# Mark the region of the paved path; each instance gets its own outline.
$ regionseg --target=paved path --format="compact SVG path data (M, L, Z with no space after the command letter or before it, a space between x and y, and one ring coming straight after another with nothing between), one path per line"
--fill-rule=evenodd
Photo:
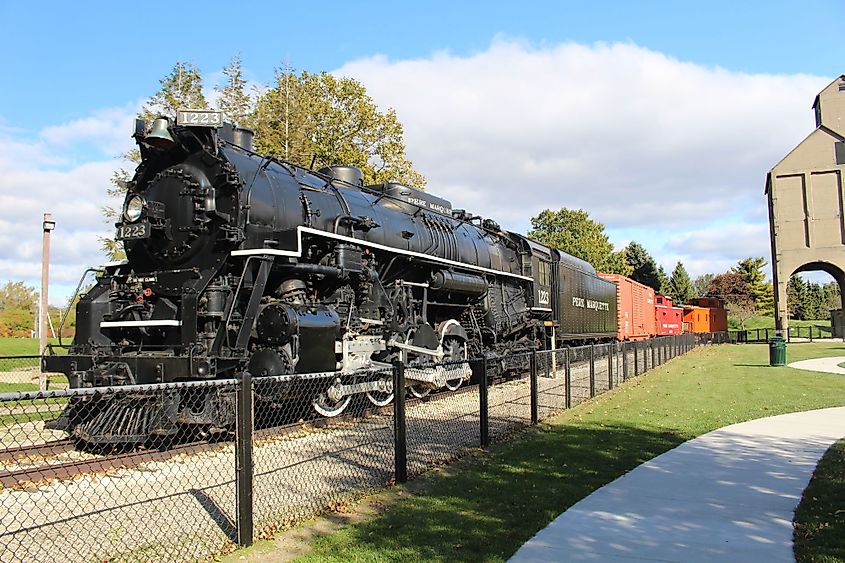
M844 369L838 365L845 362L845 356L841 357L818 358L794 362L789 364L788 367L804 370L812 371L825 372L845 375L845 369Z
M818 461L831 444L845 435L845 407L770 417L733 425L705 434L651 460L578 502L525 544L510 560L515 562L552 561L667 561L671 562L720 561L794 561L792 544L793 514Z

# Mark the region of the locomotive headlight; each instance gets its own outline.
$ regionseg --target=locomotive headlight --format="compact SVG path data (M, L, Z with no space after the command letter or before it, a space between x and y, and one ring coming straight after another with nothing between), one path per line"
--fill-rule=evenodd
M145 203L143 197L136 195L130 198L125 205L123 216L126 221L131 223L137 221L141 216Z

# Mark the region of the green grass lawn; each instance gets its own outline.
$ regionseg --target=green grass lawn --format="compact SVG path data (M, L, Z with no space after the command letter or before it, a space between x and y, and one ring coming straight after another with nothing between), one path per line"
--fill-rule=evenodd
M767 329L775 329L775 321L773 317L756 316L745 321L744 326L746 330ZM831 325L830 319L812 320L801 320L789 319L789 327L821 327L822 332L829 333ZM736 323L732 323L729 330L740 330L740 326ZM803 334L808 331L802 331ZM816 332L814 329L814 336Z
M820 462L795 514L795 528L794 532L795 554L798 563L832 563L845 561L845 483L845 440L841 440L830 448Z
M471 561L503 561L565 509L593 491L644 462L692 438L725 425L756 418L804 410L845 405L845 376L768 367L768 347L761 345L728 345L697 349L590 402L583 404L486 451L362 502L376 507L376 516L315 538L304 561L394 561L398 560ZM845 356L845 343L808 343L788 346L789 361L824 356ZM273 549L264 544L256 549Z
M0 382L0 393L22 391L37 391L39 386L35 384L21 383L6 383Z
M31 355L39 355L39 343L38 339L24 338L0 337L0 356ZM58 339L50 339L47 341L53 344L58 344ZM64 344L69 344L72 338L63 338Z

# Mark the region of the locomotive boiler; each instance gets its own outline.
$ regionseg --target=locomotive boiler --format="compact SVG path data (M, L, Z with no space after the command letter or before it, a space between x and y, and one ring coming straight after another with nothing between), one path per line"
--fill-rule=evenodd
M219 112L180 110L174 120L163 116L148 124L138 120L134 134L142 159L129 185L116 235L123 242L128 259L104 265L95 284L77 303L77 331L67 355L46 355L45 369L66 373L72 388L232 378L247 369L254 377L310 373L307 401L320 416L337 416L355 399L386 406L397 392L384 368L399 358L420 368L406 370L410 393L421 396L440 389L456 389L470 380L469 357L498 356L549 345L550 327L558 327L557 339L608 339L616 333L615 286L598 278L589 264L502 229L496 222L454 209L448 200L396 183L364 185L362 171L346 166L311 170L253 151L251 132L224 122ZM52 425L88 442L133 441L176 433L181 426L224 427L231 426L231 399L210 391L199 399L177 392L97 409L91 397L75 399ZM115 434L116 421L130 410L145 410L131 429ZM105 426L111 429L108 436L97 434Z

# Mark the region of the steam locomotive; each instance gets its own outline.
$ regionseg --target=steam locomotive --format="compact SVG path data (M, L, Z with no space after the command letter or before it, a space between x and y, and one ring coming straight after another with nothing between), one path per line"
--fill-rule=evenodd
M149 124L137 120L134 134L142 159L129 185L116 233L125 246L127 260L105 264L94 286L78 300L76 334L66 355L45 356L44 369L66 374L72 388L232 378L246 369L255 377L309 373L318 386L307 399L320 416L338 416L355 397L383 407L396 393L385 367L398 358L427 367L407 371L409 390L419 396L444 388L454 390L469 381L471 371L460 360L483 355L494 357L577 341L611 340L617 333L616 285L597 276L591 264L502 229L498 223L454 208L446 199L396 183L364 185L361 170L343 165L314 171L253 151L251 131L223 122L220 112L180 110L174 119L159 117ZM141 441L146 437L174 434L181 426L224 427L231 424L230 406L214 391L190 398L179 392L97 408L90 396L73 400L51 425L89 442ZM115 434L116 421L141 408L146 414L132 417L134 428ZM453 359L451 367L429 365ZM96 430L111 427L108 435Z

